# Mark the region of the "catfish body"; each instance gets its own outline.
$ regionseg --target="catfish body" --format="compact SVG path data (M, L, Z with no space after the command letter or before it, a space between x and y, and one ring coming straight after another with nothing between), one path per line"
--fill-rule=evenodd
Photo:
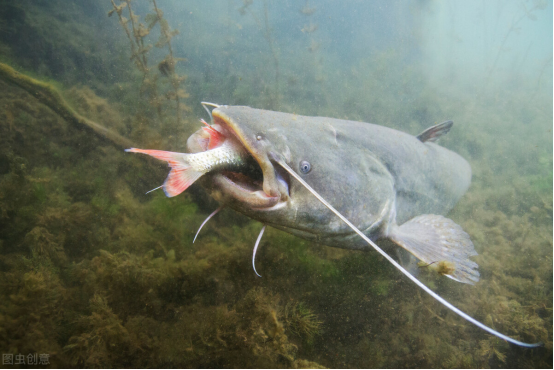
M462 157L431 142L451 129L451 121L431 127L417 137L396 130L373 124L322 117L309 117L237 106L218 106L211 112L214 125L200 129L186 141L189 154L139 149L128 151L144 153L166 161L172 169L162 188L169 197L177 195L198 179L215 199L254 219L303 238L336 247L356 249L370 248L360 235L364 235L374 241L381 238L388 238L420 260L430 265L437 263L442 274L470 285L478 280L477 264L468 258L476 254L468 235L453 221L442 216L452 208L468 188L471 178L471 167ZM212 162L197 168L192 161L197 156ZM256 164L255 170L247 170L246 162ZM218 163L223 157L235 160ZM348 221L337 218L337 212Z
M391 226L403 223L419 215L426 214L445 215L468 189L471 179L471 170L467 161L457 154L432 142L423 142L406 133L374 124L321 117L310 117L236 106L221 106L212 112L216 123L221 121L232 122L240 129L240 137L253 139L251 146L263 153L282 155L292 168L299 169L300 163L306 160L311 166L310 172L302 175L323 197L370 238L375 239L388 236ZM367 244L323 205L312 197L303 186L289 180L289 198L282 206L266 209L253 208L220 192L215 196L248 216L297 236L332 246L344 248L366 248ZM208 189L214 189L213 181L204 180ZM194 146L189 138L189 148L194 150Z

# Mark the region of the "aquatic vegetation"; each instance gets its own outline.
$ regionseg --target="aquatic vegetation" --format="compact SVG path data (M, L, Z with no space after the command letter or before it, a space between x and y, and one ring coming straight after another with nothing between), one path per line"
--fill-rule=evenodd
M452 274L455 270L455 265L448 261L435 261L430 263L420 262L418 263L418 267L421 268L426 268L430 270L432 270L442 275L447 275Z
M322 322L318 320L317 316L301 302L295 304L289 303L285 304L284 314L285 320L293 333L297 335L304 336L309 341L313 340L313 336L320 334Z
M58 277L58 272L44 266L38 266L31 270L32 261L15 256L7 258L3 256L2 263L4 267L10 266L9 272L2 272L0 316L0 343L5 349L18 353L49 353L57 355L50 362L55 366L61 366L65 361L62 351L57 339L63 337L65 333L64 323L68 318L67 313L62 308L66 299L67 291Z
M157 112L159 117L163 117L164 103L173 101L175 105L175 112L171 114L176 118L176 125L180 125L183 112L190 109L182 102L188 95L181 85L186 78L176 72L176 63L185 59L174 57L171 41L180 31L171 29L167 21L163 16L163 11L159 9L155 0L151 0L154 11L144 17L146 24L139 22L139 16L132 9L131 0L120 0L120 6L112 0L113 9L108 12L108 16L118 14L119 22L128 38L131 46L131 59L142 74L141 94ZM148 37L156 25L160 26L159 38L155 45L158 48L167 48L168 53L157 65L156 69L149 65L148 58L152 45L147 43ZM161 85L160 77L167 79L169 83L169 89L164 89ZM128 14L128 19L123 15L124 9Z
M67 103L54 86L29 77L16 71L8 65L0 63L0 78L7 82L15 84L28 92L44 104L56 112L62 118L76 125L80 128L88 128L98 135L103 136L113 142L125 147L131 145L131 142L127 139L101 125L82 116L75 112Z
M69 340L68 344L64 347L64 351L68 354L73 364L81 364L87 367L105 367L118 361L118 355L130 353L127 349L129 342L129 334L122 324L121 320L113 312L107 304L106 299L96 293L90 301L90 307L92 311L91 316L84 316L78 321L78 325L83 327L85 332L77 336L72 336Z
M44 227L36 226L30 232L26 234L23 240L23 244L29 247L32 257L38 259L43 258L52 260L56 266L65 264L67 258L63 250L63 247L59 244L63 244L63 240L59 240L59 235L57 238L53 235Z
M528 9L525 3L521 3L521 13L518 17L513 19L498 48L495 59L490 68L488 76L490 80L491 75L495 72L498 62L502 55L506 50L505 46L507 41L510 37L510 35L517 33L520 29L519 25L523 20L527 20L536 21L537 17L536 12L541 10L545 10L548 5L547 1L543 0L537 0L532 3L532 7ZM542 76L542 72L539 78Z

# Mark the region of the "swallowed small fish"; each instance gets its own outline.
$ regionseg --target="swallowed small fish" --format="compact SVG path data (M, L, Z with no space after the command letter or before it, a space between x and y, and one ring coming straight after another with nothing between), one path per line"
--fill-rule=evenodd
M266 224L303 238L331 246L353 249L374 249L423 290L451 310L482 329L509 342L526 347L537 347L543 343L530 344L521 342L495 331L461 311L428 288L379 247L374 241L387 238L419 260L423 266L432 266L439 273L459 282L473 284L479 281L478 265L469 258L477 254L467 233L453 221L443 216L454 206L467 190L471 181L471 167L461 156L434 143L451 129L452 122L448 121L431 127L416 137L396 130L372 124L321 117L309 117L237 106L221 106L210 103L202 103L212 117L213 125L198 130L186 141L189 154L137 149L127 150L147 154L168 162L171 171L162 187L168 196L175 196L198 180L217 201L265 224L255 244L253 260ZM216 107L211 113L207 106Z
M199 143L205 150L197 153L182 153L156 150L132 148L124 150L127 152L141 153L149 155L160 160L166 161L171 168L170 172L163 185L159 187L163 189L165 193L168 197L173 197L181 193L205 174L214 171L245 171L252 168L253 163L251 157L242 145L236 140L231 137L227 137L207 124L206 122L202 121L207 127L202 127L202 132L206 132L209 136L200 140Z

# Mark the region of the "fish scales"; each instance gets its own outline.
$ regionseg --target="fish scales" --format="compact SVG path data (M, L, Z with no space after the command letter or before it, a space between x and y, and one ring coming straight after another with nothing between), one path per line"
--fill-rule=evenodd
M203 152L189 154L185 154L187 160L190 164L192 169L197 171L204 172L215 171L225 169L239 168L239 167L244 166L248 155L246 151L242 150L242 147L241 147L228 141L216 148Z

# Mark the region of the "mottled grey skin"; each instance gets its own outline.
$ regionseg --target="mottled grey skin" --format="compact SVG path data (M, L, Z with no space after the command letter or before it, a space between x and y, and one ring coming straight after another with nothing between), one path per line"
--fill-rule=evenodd
M454 206L470 186L471 170L467 161L457 154L431 142L422 142L410 134L374 124L320 117L310 117L237 106L221 106L212 112L215 126L236 136L251 153L260 165L264 175L262 196L280 200L274 206L258 208L244 197L228 190L225 177L218 173L208 174L202 182L215 198L251 218L306 239L341 248L368 249L368 245L301 185L280 168L272 159L281 158L343 215L373 240L389 236L391 230L416 216L424 214L444 215ZM304 175L299 169L300 161L309 161L312 170ZM201 151L195 143L195 134L187 141L189 151ZM288 184L288 189L279 178Z

